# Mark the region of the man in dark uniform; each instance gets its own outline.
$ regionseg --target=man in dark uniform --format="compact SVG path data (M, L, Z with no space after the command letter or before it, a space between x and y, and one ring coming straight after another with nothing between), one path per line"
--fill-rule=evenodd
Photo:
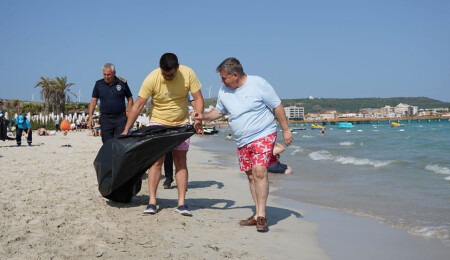
M97 80L93 90L92 97L89 107L89 119L88 124L89 128L93 128L93 113L97 104L97 101L100 100L100 123L102 142L104 143L108 140L120 135L124 129L127 121L125 99L128 101L128 109L130 110L133 105L133 101L132 94L125 79L116 77L115 65L107 62L103 67L103 79Z

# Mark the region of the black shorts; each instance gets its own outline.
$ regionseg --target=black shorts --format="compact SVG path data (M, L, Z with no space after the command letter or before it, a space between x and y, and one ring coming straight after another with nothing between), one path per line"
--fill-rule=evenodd
M278 162L268 166L267 171L273 173L285 173L285 172L288 167L286 164L282 164L282 163L278 161Z

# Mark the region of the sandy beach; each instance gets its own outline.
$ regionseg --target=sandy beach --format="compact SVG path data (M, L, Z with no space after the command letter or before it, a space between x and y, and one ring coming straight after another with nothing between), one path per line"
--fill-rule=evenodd
M199 136L194 136L188 157L189 179L187 202L193 213L193 217L184 217L173 211L177 205L177 189L164 190L161 182L158 192L159 213L150 216L141 213L148 201L147 179L143 180L142 191L128 204L111 202L99 195L93 162L101 145L101 138L88 136L86 131L72 132L65 136L59 131L56 136L33 136L33 146L15 147L15 141L0 142L0 200L1 206L0 259L91 259L95 258L114 259L300 259L329 259L328 254L319 246L317 236L318 225L305 220L303 212L275 203L275 196L269 196L268 209L269 233L258 233L254 227L240 227L238 221L253 214L254 207L245 177L237 169L213 165L214 157L203 152L194 145Z

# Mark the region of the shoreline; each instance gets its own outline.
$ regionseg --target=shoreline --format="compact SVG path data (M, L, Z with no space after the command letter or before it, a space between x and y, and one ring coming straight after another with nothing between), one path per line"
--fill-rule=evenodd
M177 205L177 189L163 189L161 180L158 190L158 213L151 216L142 213L148 201L148 179L144 178L141 192L127 204L111 202L99 195L93 162L101 145L100 137L87 136L87 131L70 132L64 137L60 131L56 136L33 136L33 146L16 147L14 141L0 142L0 181L3 185L0 198L2 224L0 228L0 257L7 259L49 258L68 259L78 258L135 259L150 258L179 259L183 258L200 259L290 259L331 259L318 244L316 233L318 225L304 219L302 211L279 205L269 197L268 217L270 232L258 233L255 227L240 227L238 221L253 214L254 208L247 181L239 170L211 164L216 159L195 146L196 135L191 139L193 144L188 156L189 181L186 201L194 217L184 217L174 211Z
M162 186L163 177L158 189L158 214L151 216L141 214L148 201L147 178L143 179L142 191L128 204L110 202L99 194L93 162L101 145L101 138L88 136L86 131L81 131L42 137L33 135L33 146L15 147L15 141L0 142L0 182L4 188L0 191L1 218L0 235L1 239L0 258L10 259L41 258L71 259L76 258L136 259L149 258L179 259L183 258L210 259L240 258L245 259L409 259L446 259L450 249L437 241L415 237L402 230L389 227L369 218L355 216L336 210L294 201L277 196L278 182L289 176L269 176L270 188L267 211L270 231L266 233L258 233L254 227L240 227L238 221L251 215L255 211L245 175L237 167L235 155L215 153L201 147L215 145L213 137L208 139L196 135L191 138L191 148L188 154L189 181L186 201L193 213L193 217L184 217L173 211L177 205L177 189L164 190Z
M305 212L304 219L319 225L317 234L320 247L333 259L424 259L428 258L439 259L446 259L450 252L450 247L446 246L440 240L415 236L402 229L390 226L375 219L365 216L359 216L336 209L303 202L286 197L280 196L281 187L279 185L285 178L289 178L290 176L269 173L270 189L269 199L278 205L285 206ZM214 153L214 157L222 158L225 156L215 153L208 148L208 151ZM301 175L301 170L299 171L294 169L294 175ZM230 158L229 153L225 157Z

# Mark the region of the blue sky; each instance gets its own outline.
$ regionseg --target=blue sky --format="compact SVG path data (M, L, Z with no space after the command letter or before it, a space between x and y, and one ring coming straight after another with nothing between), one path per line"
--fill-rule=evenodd
M41 77L67 76L69 82L75 83L70 91L82 94L80 101L89 102L95 81L102 78L102 65L109 61L116 65L118 75L127 79L135 99L146 75L158 66L160 56L167 51L177 54L180 63L193 68L203 85L202 94L207 97L211 86L211 97L216 96L221 82L215 68L225 58L233 56L240 60L247 74L261 76L268 80L281 98L331 97L338 98L373 97L423 96L450 102L450 1L428 0L377 0L253 1L156 1L50 0L31 1L17 0L0 0L0 98L30 100L40 101L40 89L34 87Z

